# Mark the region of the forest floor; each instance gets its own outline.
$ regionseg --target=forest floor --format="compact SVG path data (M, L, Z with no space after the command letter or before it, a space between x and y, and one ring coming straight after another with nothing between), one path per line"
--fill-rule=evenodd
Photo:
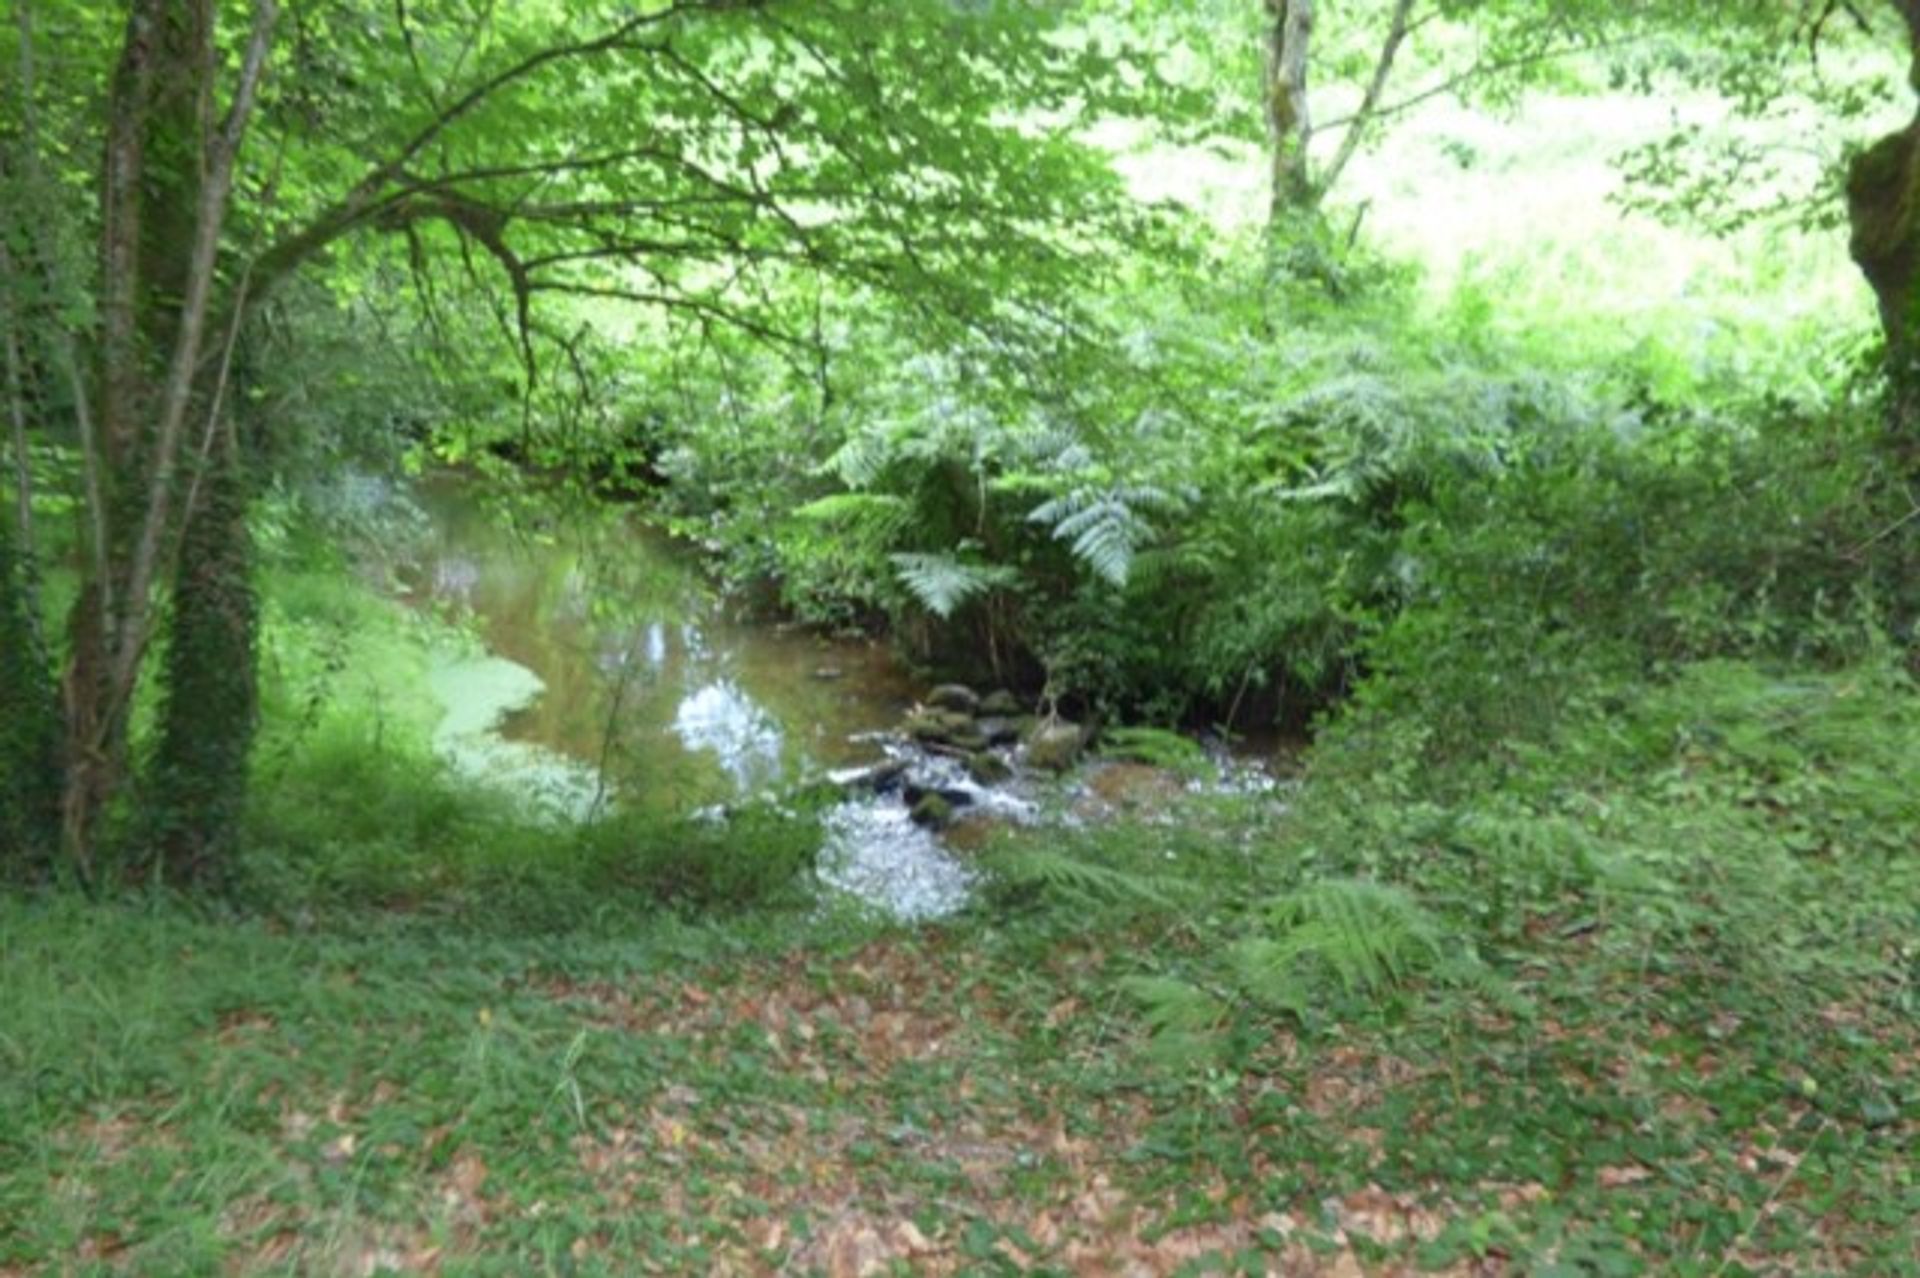
M819 916L692 926L667 920L530 938L393 915L294 929L151 909L1 902L0 1273L947 1273L1565 1273L1920 1272L1914 1119L1896 1098L1920 1093L1920 1032L1872 1005L1833 1004L1791 1030L1684 962L1649 961L1636 980L1584 960L1593 935L1544 933L1523 963L1531 1014L1401 1012L1300 1034L1275 1023L1224 1067L1169 1068L1151 1058L1113 980L1140 947L1205 944L1193 929L1097 937L1061 924L979 919L909 930Z

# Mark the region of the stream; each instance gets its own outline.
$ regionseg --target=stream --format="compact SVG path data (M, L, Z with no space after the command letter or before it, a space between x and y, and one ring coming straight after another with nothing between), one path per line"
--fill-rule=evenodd
M427 515L427 536L400 583L407 598L471 629L485 653L449 653L431 674L432 690L446 711L435 737L436 749L467 775L512 789L555 820L588 820L607 803L683 816L896 760L929 779L976 791L975 811L1019 816L1025 802L972 785L957 769L898 738L893 730L913 704L916 684L883 645L740 619L712 590L668 537L618 506L565 511L497 498L456 476L437 476L418 484L411 496ZM898 795L855 791L826 814L820 873L826 882L904 918L948 914L965 903L974 875L933 834L913 824Z
M959 762L906 740L897 729L923 689L882 645L740 618L690 564L690 555L627 508L605 504L580 511L493 493L457 476L440 475L418 482L410 495L426 516L422 538L395 587L412 605L443 615L475 634L484 652L448 653L431 673L431 689L445 710L434 744L456 769L511 790L554 821L590 820L612 802L666 816L720 810L729 804L825 779L844 783L846 798L826 812L819 872L824 883L904 919L931 918L954 912L968 901L976 875L953 848L970 843L993 822L1030 822L1060 785L1020 772L990 786L977 783ZM923 790L946 795L961 817L940 836L912 821L908 800Z

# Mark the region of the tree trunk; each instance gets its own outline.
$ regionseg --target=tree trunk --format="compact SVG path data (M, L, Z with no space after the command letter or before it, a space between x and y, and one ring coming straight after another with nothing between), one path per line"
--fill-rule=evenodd
M99 551L100 565L84 579L69 616L67 666L62 682L65 722L62 842L64 855L83 880L91 880L99 821L119 785L126 727L125 707L115 707L110 675L112 640L118 625L121 582L115 582L134 487L127 472L137 455L152 396L148 359L140 341L147 144L154 79L166 6L153 0L137 0L129 8L121 49L110 85L101 183L100 314L98 360L94 383L99 411L95 444L86 464L101 479L94 519L108 541Z
M99 825L123 788L128 768L128 729L168 548L175 544L181 460L189 417L218 415L202 354L210 315L221 311L218 254L238 154L262 75L278 9L273 0L258 0L231 105L217 122L211 101L218 67L214 0L134 0L109 102L102 194L101 361L97 380L101 430L89 470L104 477L95 521L107 528L104 564L85 580L70 622L70 662L64 685L67 719L62 844L82 878L93 878ZM251 624L248 620L245 668L227 671L251 706Z
M1309 169L1308 146L1313 132L1308 97L1308 60L1314 17L1312 0L1266 0L1269 19L1265 55L1265 107L1270 143L1270 225L1277 230L1300 211L1312 209L1317 201L1317 190Z
M257 605L251 582L251 542L247 523L248 487L245 466L229 423L188 512L168 626L161 733L149 795L159 872L170 885L215 885L229 875L238 841L250 753L257 719L256 670Z
M1884 138L1855 157L1849 168L1847 187L1851 254L1875 292L1885 343L1885 369L1888 381L1888 425L1894 450L1907 464L1920 463L1920 116L1903 130Z

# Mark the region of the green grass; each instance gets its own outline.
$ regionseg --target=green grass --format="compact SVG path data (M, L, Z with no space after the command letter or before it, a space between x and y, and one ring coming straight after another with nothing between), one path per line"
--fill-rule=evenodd
M528 929L515 913L336 909L308 923L197 913L177 903L0 901L0 1267L61 1272L861 1272L1078 1272L1135 1262L1154 1272L1265 1272L1918 1273L1920 1033L1916 1028L1915 708L1905 677L1873 665L1829 676L1716 664L1620 696L1533 756L1492 762L1505 782L1415 793L1352 728L1328 739L1297 795L1187 801L1169 822L1011 836L982 853L1000 885L960 921L913 931L819 910L750 911L701 921L613 903L562 926ZM1345 881L1374 882L1435 939L1434 957L1345 980L1338 931L1310 928ZM1252 942L1294 942L1296 996L1278 1001L1234 964Z

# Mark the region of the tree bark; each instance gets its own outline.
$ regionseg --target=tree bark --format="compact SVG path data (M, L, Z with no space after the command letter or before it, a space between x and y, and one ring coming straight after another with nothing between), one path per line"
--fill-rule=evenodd
M1884 368L1888 386L1887 421L1891 449L1909 471L1920 469L1920 110L1904 129L1886 136L1854 157L1849 166L1846 186L1851 255L1874 291L1884 340ZM1906 25L1910 60L1909 87L1920 94L1920 0L1892 0Z
M185 424L202 395L205 334L219 292L218 255L239 150L264 70L277 10L274 0L258 0L232 103L216 126L211 97L217 65L213 0L134 0L110 97L102 192L100 423L91 466L102 478L94 521L106 529L105 568L88 575L70 620L70 660L63 686L67 719L62 843L80 877L93 879L99 821L122 787L127 770L128 722L150 633L162 548L175 522L175 493Z
M1851 255L1875 292L1885 344L1884 358L1889 391L1888 416L1892 442L1908 461L1920 461L1920 116L1903 130L1884 138L1854 158L1849 169L1847 187Z
M1270 145L1270 226L1276 229L1286 224L1297 212L1312 208L1318 198L1309 165L1308 148L1313 132L1308 91L1308 62L1314 19L1313 0L1266 0L1269 19L1265 55L1265 107Z

